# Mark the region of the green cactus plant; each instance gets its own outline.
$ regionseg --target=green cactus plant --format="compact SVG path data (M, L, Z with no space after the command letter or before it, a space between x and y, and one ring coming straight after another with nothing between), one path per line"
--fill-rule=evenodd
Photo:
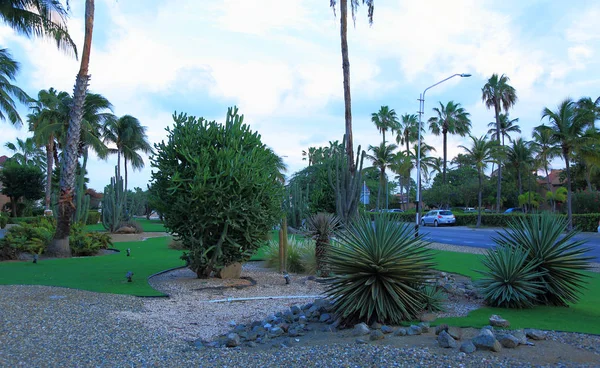
M102 223L105 229L112 233L117 230L122 220L124 192L123 180L121 177L117 177L117 169L115 166L115 176L111 178L111 183L105 187L103 200L102 201Z
M86 224L88 215L89 212L90 196L85 194L84 187L85 173L85 169L82 168L76 175L76 183L75 206L76 206L75 211L73 214L72 222ZM84 161L86 161L87 157L84 157Z
M305 191L303 190L297 182L295 182L287 187L285 209L287 212L288 221L289 225L295 228L300 228L302 225L302 220L306 218L309 214L308 183Z
M333 163L329 167L328 172L329 182L335 193L336 199L336 215L340 218L343 223L347 223L358 214L358 207L360 200L360 194L362 179L362 172L365 153L361 151L361 146L358 146L355 162L359 165L358 170L353 174L349 171L347 159L345 152L338 151L334 151L332 159ZM345 145L345 136L342 144Z

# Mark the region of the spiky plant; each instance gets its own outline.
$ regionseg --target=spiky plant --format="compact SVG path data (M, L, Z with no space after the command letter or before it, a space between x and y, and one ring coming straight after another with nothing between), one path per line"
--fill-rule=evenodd
M587 276L581 272L590 268L589 262L594 258L584 255L591 250L582 246L587 240L575 240L574 238L580 231L571 231L565 234L568 224L566 218L545 213L538 216L529 216L525 218L518 218L510 222L508 230L499 234L494 240L498 246L514 249L521 247L528 252L527 260L538 264L534 271L542 274L540 280L544 287L543 293L538 298L540 303L548 305L566 306L570 303L576 303L582 290L585 286Z
M305 267L305 261L310 253L314 253L314 242L309 239L299 239L295 237L288 237L286 254L287 258L286 263L287 272L298 273L312 273L312 270L307 270ZM279 264L280 260L279 255L279 241L270 240L268 243L268 247L266 251L267 261L267 266L275 269L279 269Z
M432 254L422 236L415 238L411 225L399 222L388 214L378 216L373 224L368 215L362 216L347 225L346 229L336 236L340 246L331 248L329 262L333 276L329 279L326 294L334 302L333 309L347 324L359 321L397 324L402 321L412 319L419 315L424 306L421 288L431 276L431 269L434 265Z
M422 288L423 300L424 304L422 309L429 311L429 312L444 311L444 303L447 299L445 295L440 288L434 285L426 285Z
M315 250L315 254L317 270L316 269L317 276L326 277L330 276L330 269L328 263L328 258L329 250L331 247L330 240L334 232L336 231L340 224L340 219L335 215L328 213L317 213L307 219L308 234L316 241Z
M529 252L518 246L513 247L501 246L495 249L488 250L482 262L486 269L485 271L476 271L482 274L483 278L477 281L487 304L494 307L519 308L529 308L534 306L539 295L543 293L544 286L541 280L545 273L537 270L539 263L529 258Z

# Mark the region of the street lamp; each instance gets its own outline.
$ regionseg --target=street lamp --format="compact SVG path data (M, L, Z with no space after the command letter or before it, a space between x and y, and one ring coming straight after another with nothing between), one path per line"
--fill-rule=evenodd
M528 212L531 212L532 207L531 206L531 175L529 178L529 186L528 199L529 205ZM535 176L537 172L536 170L532 170L531 172L532 176Z
M418 233L420 220L420 204L421 200L420 196L421 188L421 138L422 120L422 116L424 113L424 107L425 95L426 91L452 78L457 77L470 77L472 74L461 73L463 74L455 74L448 77L426 88L420 96L419 101L420 102L418 114L419 114L419 125L418 129L419 135L418 139L417 166L417 173L416 212L415 237L418 237Z

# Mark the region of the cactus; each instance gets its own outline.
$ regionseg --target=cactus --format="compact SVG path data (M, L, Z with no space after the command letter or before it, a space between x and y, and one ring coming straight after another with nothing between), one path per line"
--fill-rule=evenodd
M73 211L72 223L77 223L86 224L88 215L89 212L90 196L85 194L84 187L85 173L85 169L87 161L87 155L84 155L84 162L78 173L76 175L76 183L75 204L76 208L74 213Z
M336 199L336 215L341 219L343 223L346 223L358 214L358 205L360 201L360 192L361 188L363 164L365 153L361 151L361 146L358 146L356 157L356 162L359 166L358 170L353 174L349 171L347 158L345 152L333 151L333 162L328 169L328 174L329 182L335 193ZM342 144L345 144L345 136Z
M300 228L302 225L302 221L308 214L308 200L309 202L308 193L308 183L306 190L302 190L296 181L287 187L287 203L286 210L288 215L289 225L296 228Z
M121 177L117 177L117 169L115 166L115 176L111 178L111 183L105 187L102 203L102 223L105 229L111 232L115 232L118 228L122 220L123 203L124 193L123 180Z

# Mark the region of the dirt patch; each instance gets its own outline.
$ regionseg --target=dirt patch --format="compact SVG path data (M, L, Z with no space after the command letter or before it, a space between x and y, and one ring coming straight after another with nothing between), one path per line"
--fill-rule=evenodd
M143 232L145 233L133 234L110 234L113 243L118 242L125 242L142 241L149 238L161 237L170 236L170 234L163 232Z

